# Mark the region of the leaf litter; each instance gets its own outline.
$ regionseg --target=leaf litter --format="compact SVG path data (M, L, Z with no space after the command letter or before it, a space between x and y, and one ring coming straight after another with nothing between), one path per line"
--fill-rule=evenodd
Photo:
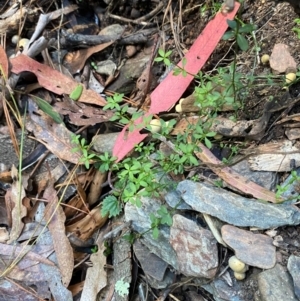
M125 85L118 88L126 90L132 72L122 75L123 58L131 60L122 54L123 45L134 44L134 39L140 37L145 44L144 37L130 31L130 26L122 33L112 34L103 42L93 46L80 42L78 49L66 48L67 56L62 56L59 49L58 58L45 37L52 34L47 29L56 24L52 29L58 33L58 48L65 43L57 28L69 23L77 30L78 15L73 13L78 7L73 5L45 14L41 14L34 32L24 49L14 49L15 57L7 59L6 48L0 47L0 59L2 78L2 93L0 101L0 111L4 110L11 137L21 120L14 110L18 107L22 113L27 112L24 119L26 140L32 134L35 140L43 144L52 155L36 160L30 152L26 153L34 164L39 160L37 167L28 175L26 169L22 173L13 166L8 166L11 171L0 172L1 189L4 193L6 222L9 230L4 233L0 249L2 256L1 272L5 282L0 287L1 293L7 296L7 300L15 300L14 295L22 294L22 299L31 300L49 299L60 300L72 300L75 295L81 294L81 300L95 300L98 294L103 294L107 300L113 296L118 300L126 300L129 296L129 288L133 272L131 265L131 247L121 238L131 224L115 219L116 234L109 230L108 217L101 214L102 202L108 191L120 192L119 187L114 187L115 180L112 176L112 171L105 172L95 168L88 170L84 167L93 165L96 154L92 148L93 138L97 133L105 144L105 132L120 132L114 147L108 150L120 161L131 156L132 151L141 141L146 141L152 136L144 128L145 119L152 117L159 119L174 106L194 82L194 75L210 63L211 53L221 44L220 40L228 26L235 26L227 19L233 19L240 5L236 3L231 12L219 13L207 23L192 45L177 65L188 74L175 76L173 72L169 72L165 79L156 87L152 86L153 61L157 50L156 43L162 47L162 38L156 33L155 43L147 47L151 49L150 61L139 68L141 74L133 80L128 92L129 99L122 96L120 107L130 106L133 112L142 107L142 113L132 121L113 123L114 110L103 109L107 104L107 97L119 91L108 91L111 81L117 82L122 76ZM282 202L280 196L248 179L224 164L204 145L197 141L198 149L193 151L203 166L207 167L229 185L230 189L270 203ZM246 137L257 141L262 139L272 113L279 109L272 100L263 110L263 115L256 119L235 121L219 116L212 122L211 130L229 137ZM249 163L265 170L276 161L272 170L279 171L291 171L299 165L297 157L291 155L299 150L291 145L289 149L282 149L271 144L258 149L250 156ZM0 31L7 31L9 37L15 33L22 14L18 8L12 6L3 14L0 23ZM119 64L118 68L112 77L94 72L95 61L109 58L114 57ZM196 117L177 114L178 122L171 134L177 136L186 133ZM164 215L168 212L160 208L161 219L151 215L153 233L160 234L154 223L171 219ZM104 256L110 246L104 243L104 237L117 237L112 243L114 249L112 258ZM183 157L183 151L178 149L166 138L158 138L175 152ZM247 42L243 36L237 35L237 42L245 52ZM145 21L161 11L162 5L158 6L145 17ZM160 292L168 296L173 278ZM177 176L175 172L168 172L173 179L184 179L188 175ZM296 114L289 119L284 117L275 124L298 119ZM63 14L70 15L66 23L55 23L57 19L63 20ZM23 87L34 83L30 95ZM101 82L106 87L103 94L98 94ZM155 283L148 279L148 285L159 291ZM84 138L75 142L74 137L80 132ZM217 237L219 230L211 221L209 227L214 228ZM132 20L121 17L122 21L138 25ZM140 296L144 288L140 277L139 286ZM88 86L90 72L95 84ZM58 158L60 162L53 165L51 156ZM86 280L78 282L77 271ZM5 291L5 283L11 284L11 291ZM111 12L106 15L113 19L119 18ZM114 267L113 273L107 268L111 262ZM43 100L40 96L41 90L46 92ZM85 162L81 159L87 155L91 156ZM30 11L37 19L37 10ZM86 141L91 141L91 146L87 146ZM81 33L77 38L85 39ZM116 51L121 53L117 60ZM140 17L137 22L145 22ZM274 152L278 154L269 159ZM86 41L92 41L88 35ZM29 12L26 5L24 12ZM294 160L294 165L288 164ZM146 187L145 181L140 181Z

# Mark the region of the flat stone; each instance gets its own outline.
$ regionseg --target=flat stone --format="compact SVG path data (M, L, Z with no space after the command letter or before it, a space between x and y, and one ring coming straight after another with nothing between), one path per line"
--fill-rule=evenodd
M131 93L133 88L135 87L135 82L142 73L144 69L149 61L150 57L150 55L145 55L142 51L135 56L127 60L123 67L120 70L120 72L118 78L111 84L107 87L107 89L120 93L125 93L123 94Z
M258 267L264 269L268 269L274 267L276 260L276 249L271 242L273 242L272 238L266 235L260 234L255 234L250 231L243 230L233 226L229 225L224 225L221 229L222 237L225 242L233 249L234 249L236 257L248 265Z
M286 225L298 225L300 222L300 212L297 207L289 204L273 204L264 202L251 198L246 198L225 190L206 183L197 183L186 179L178 184L177 189L184 201L194 209L199 212L209 214L218 218L221 220L233 225L243 227L257 227L263 229L275 228Z
M156 280L156 279L151 277L148 275L146 275L147 281L147 282L151 288L158 289L164 289L174 283L175 276L174 272L173 272L168 269L167 270L162 280Z
M99 33L99 35L119 35L123 33L124 31L124 27L118 24L112 24L102 29Z
M290 54L288 46L284 44L280 43L276 44L275 44L270 57L270 66L275 74L290 72L292 71L295 72L297 71L297 64L293 57Z
M222 277L215 279L211 282L209 284L201 285L203 288L213 295L213 300L218 301L249 301L251 297L251 291L249 291L245 292L245 288L243 286L243 282L233 279L233 281L229 286L229 283Z
M153 198L141 197L141 201L142 205L140 208L128 202L125 206L125 222L131 222L131 226L133 230L139 233L144 233L140 240L150 251L172 266L177 271L178 266L176 254L169 241L170 235L170 227L166 226L161 226L159 229L159 235L157 239L154 239L150 230L151 228L151 221L149 217L151 213L157 212L162 204L160 200Z
M120 133L105 133L107 134L102 134L96 135L94 136L92 145L92 149L99 153L103 153L107 152L110 154L111 154L115 143L119 134Z
M133 247L134 252L141 265L142 268L145 274L150 276L155 279L159 281L162 281L167 268L168 264L160 258L154 254L150 252L151 251L138 240L134 242Z
M178 265L178 271L188 276L203 277L210 278L214 277L217 271L218 263L218 253L217 242L210 231L197 225L197 223L186 218L176 213L173 217L173 225L171 226L170 237L170 242L177 255Z
M271 190L276 187L274 187L274 183L276 183L277 173L272 172L268 171L254 171L250 169L250 165L248 161L246 160L242 160L244 161L239 162L231 167L234 171L238 172L241 176L243 176L249 180L269 190Z
M261 272L258 276L258 286L260 294L260 301L295 301L299 300L295 297L292 280L290 275L285 271L284 267L277 263L274 268Z
M293 255L291 255L288 260L287 268L292 277L294 286L294 291L298 299L300 299L300 257Z
M191 210L192 208L184 202L181 198L180 194L175 190L170 190L169 193L168 191L164 197L167 203L170 207L175 208L178 210Z

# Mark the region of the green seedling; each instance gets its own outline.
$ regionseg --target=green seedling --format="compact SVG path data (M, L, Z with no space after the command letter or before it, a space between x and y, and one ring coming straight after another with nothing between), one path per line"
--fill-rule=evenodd
M166 52L162 49L159 49L158 52L158 57L157 57L153 60L156 62L163 62L166 66L170 66L171 64L170 58L169 58L172 53L172 51L170 50Z
M224 40L235 38L237 43L239 47L242 51L247 51L249 48L249 44L246 38L245 39L245 35L253 32L255 28L252 24L241 24L241 22L237 22L236 20L227 20L228 25L231 30L228 31L224 34L223 39Z
M300 19L298 18L294 20L294 22L297 26L292 28L292 30L296 33L298 38L300 39Z

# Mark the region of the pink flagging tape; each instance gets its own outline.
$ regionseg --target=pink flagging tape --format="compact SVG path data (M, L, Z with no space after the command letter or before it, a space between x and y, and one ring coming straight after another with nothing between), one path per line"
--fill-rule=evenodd
M201 69L212 53L228 27L226 20L228 19L232 20L239 8L240 4L236 2L235 7L233 11L225 15L219 12L214 19L210 21L198 37L186 55L185 58L186 63L184 68L189 74L197 74ZM144 115L157 114L161 112L166 111L176 103L185 91L194 78L192 75L188 75L184 78L182 75L174 76L171 71L168 76L157 87L150 95L151 101L149 112ZM140 134L139 130L135 130L131 132L128 131L128 127L126 126L119 135L114 146L113 152L113 156L117 157L120 162L131 150L147 136L147 134ZM142 122L143 117L135 121L136 125ZM177 65L182 67L182 61Z

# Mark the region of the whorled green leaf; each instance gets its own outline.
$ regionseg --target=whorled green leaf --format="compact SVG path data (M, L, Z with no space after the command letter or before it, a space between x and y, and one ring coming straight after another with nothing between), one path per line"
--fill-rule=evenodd
M235 20L231 20L227 19L227 22L228 26L232 29L236 29L237 27L237 22Z
M247 24L245 25L240 28L239 29L239 33L250 33L256 28L251 24Z
M239 34L237 36L237 43L241 50L243 51L247 51L249 47L248 41L246 39L243 35Z
M223 35L222 40L228 40L234 37L234 32L232 31L228 31Z

